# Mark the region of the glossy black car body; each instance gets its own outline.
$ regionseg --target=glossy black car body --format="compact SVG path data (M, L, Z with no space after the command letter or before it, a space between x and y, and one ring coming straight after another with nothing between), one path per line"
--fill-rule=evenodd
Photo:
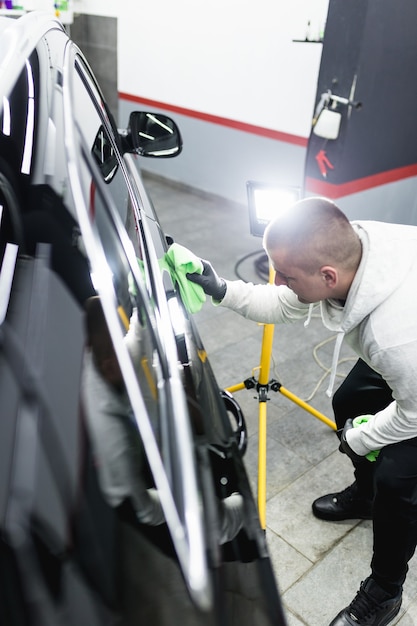
M143 185L137 164L138 155L157 157L175 156L181 149L181 138L174 121L161 115L134 112L125 131L118 130L85 58L58 22L35 12L15 20L0 18L0 400L0 623L37 626L131 624L284 625L284 619L265 541L242 460L245 442L241 412L231 396L219 390L202 343L169 273L160 269L168 244ZM84 300L99 294L153 482L159 493L166 523L154 528L138 523L128 500L116 509L109 506L100 489L80 392L85 345ZM219 502L236 492L244 496L243 527L230 541L220 542ZM144 370L139 374L124 342L132 310L138 318L144 338Z

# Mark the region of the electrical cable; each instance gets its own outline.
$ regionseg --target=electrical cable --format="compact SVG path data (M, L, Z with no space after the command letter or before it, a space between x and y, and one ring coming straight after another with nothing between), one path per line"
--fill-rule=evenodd
M310 403L320 388L323 383L330 374L332 369L331 367L327 367L318 357L318 350L332 341L335 341L337 335L335 334L320 342L313 347L313 358L316 363L324 372L317 382L312 391L308 396L302 399L305 403ZM343 363L351 361L357 361L357 357L354 356L350 357L345 357L338 360L337 367ZM272 363L272 370L276 378L280 381L280 377L278 373L274 357L271 355ZM339 378L345 378L347 374L343 374L338 372L335 374ZM320 316L312 316L316 318Z
M249 253L240 258L235 265L234 270L235 274L237 278L245 282L250 282L242 276L239 272L239 268L242 263L248 259L256 255L260 255L258 259L255 259L254 264L256 272L259 277L263 279L268 279L269 273L269 264L267 255L261 250L257 250ZM264 265L266 265L266 270L264 269Z
M324 370L323 374L316 384L316 385L311 393L304 401L309 402L313 399L315 395L324 381L330 374L332 368L324 365L319 358L317 353L320 348L327 344L336 339L336 335L332 335L316 345L313 349L313 356L315 361L320 368ZM337 367L344 362L355 361L357 360L357 357L346 357L339 359L337 363ZM346 374L336 373L336 376L340 378L345 378Z

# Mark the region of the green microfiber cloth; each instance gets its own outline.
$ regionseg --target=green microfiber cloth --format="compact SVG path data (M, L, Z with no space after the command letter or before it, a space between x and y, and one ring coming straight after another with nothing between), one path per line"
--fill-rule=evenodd
M353 427L357 427L364 423L368 422L368 421L375 416L372 415L362 415L353 419ZM366 456L367 459L372 462L376 461L380 451L379 450L375 450L368 453Z
M187 311L192 314L198 312L206 300L206 296L201 286L188 280L187 273L202 273L203 269L201 260L189 250L177 243L173 243L169 248L163 258L159 260L161 270L168 271L174 284L178 285L181 298Z

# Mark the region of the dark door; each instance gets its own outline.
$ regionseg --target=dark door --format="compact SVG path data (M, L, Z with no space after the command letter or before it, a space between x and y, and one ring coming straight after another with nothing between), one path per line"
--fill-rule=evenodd
M343 198L392 183L400 183L417 175L417 119L416 114L417 88L417 56L416 52L417 30L417 4L412 0L401 0L394 3L389 0L330 0L317 90L316 109L307 151L305 188L306 194L320 194L334 199ZM319 126L320 110L326 114L337 114L330 124L341 122L339 129L331 139L316 132ZM384 220L386 209L375 207L375 214L367 208L365 217ZM363 217L358 209L354 218ZM390 216L395 219L391 209Z

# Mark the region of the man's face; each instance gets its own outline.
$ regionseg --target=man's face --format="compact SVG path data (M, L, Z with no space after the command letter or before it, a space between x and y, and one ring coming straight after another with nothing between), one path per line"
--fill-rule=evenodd
M284 251L270 251L269 254L272 265L275 271L275 285L287 285L297 296L300 302L305 304L314 303L327 298L330 296L322 273L319 268L311 274L298 267L291 260L290 256Z

